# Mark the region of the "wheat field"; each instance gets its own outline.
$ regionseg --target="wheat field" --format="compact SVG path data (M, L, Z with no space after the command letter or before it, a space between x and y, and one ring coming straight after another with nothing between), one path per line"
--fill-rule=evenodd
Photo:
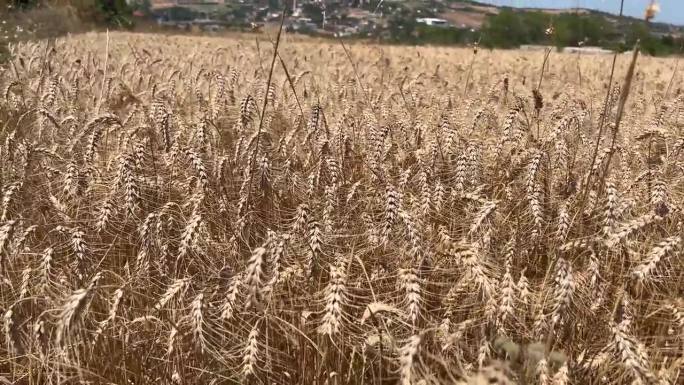
M684 260L682 256L684 177L684 93L676 59L637 58L634 76L627 81L632 55L618 55L613 82L609 81L613 56L580 56L552 52L544 65L544 52L492 51L457 48L379 46L299 39L285 33L274 56L275 33L219 38L118 33L87 34L10 46L14 58L0 67L0 305L3 327L0 349L0 381L21 384L667 384L684 384Z

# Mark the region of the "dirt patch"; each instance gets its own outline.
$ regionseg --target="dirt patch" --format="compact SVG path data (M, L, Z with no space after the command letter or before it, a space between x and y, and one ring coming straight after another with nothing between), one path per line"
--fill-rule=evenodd
M480 5L467 2L454 2L449 4L449 8L455 10L471 10L477 12L488 14L498 14L500 9L498 7L494 6Z
M464 11L453 11L447 12L440 16L447 20L455 26L461 28L472 28L479 29L482 25L486 19L487 15L483 13L479 13Z

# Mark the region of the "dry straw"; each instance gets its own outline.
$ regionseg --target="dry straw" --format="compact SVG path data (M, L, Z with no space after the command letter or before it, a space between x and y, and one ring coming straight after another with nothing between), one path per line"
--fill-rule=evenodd
M305 39L266 28L263 33L216 38L111 32L108 40L96 33L17 44L0 77L0 302L3 318L0 370L11 381L34 383L129 383L372 384L537 383L678 384L684 314L681 301L683 197L683 97L676 89L677 67L673 60L638 56L583 56L510 50L469 52L453 47L396 47ZM530 85L530 63L545 61L543 74ZM517 355L498 349L502 335L519 349Z

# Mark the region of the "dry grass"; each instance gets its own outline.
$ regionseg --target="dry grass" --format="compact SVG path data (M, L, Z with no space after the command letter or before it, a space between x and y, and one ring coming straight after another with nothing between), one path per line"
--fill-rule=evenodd
M551 55L540 92L535 95L543 53L479 51L470 74L471 50L377 46L342 46L330 43L282 40L271 86L266 87L273 47L263 34L257 51L254 38L219 39L111 33L109 39L97 34L12 46L14 59L0 70L0 269L0 306L3 316L0 375L15 383L312 384L482 384L486 383L601 384L681 384L684 325L682 235L684 180L684 97L677 85L665 94L675 66L672 60L639 57L619 131L607 124L603 137L597 137L599 121L614 122L621 105L620 88L631 58L619 57L615 84L607 84L611 57ZM609 88L608 110L601 110Z

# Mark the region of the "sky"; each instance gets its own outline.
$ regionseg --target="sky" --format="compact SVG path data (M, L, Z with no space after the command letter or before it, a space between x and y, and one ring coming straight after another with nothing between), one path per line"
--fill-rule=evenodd
M527 7L546 8L572 8L577 7L597 9L617 14L619 13L620 5L620 0L479 0L477 1L503 6ZM684 25L684 0L659 0L661 11L654 20L656 21ZM643 17L645 9L650 2L649 0L625 0L625 14L636 17Z

